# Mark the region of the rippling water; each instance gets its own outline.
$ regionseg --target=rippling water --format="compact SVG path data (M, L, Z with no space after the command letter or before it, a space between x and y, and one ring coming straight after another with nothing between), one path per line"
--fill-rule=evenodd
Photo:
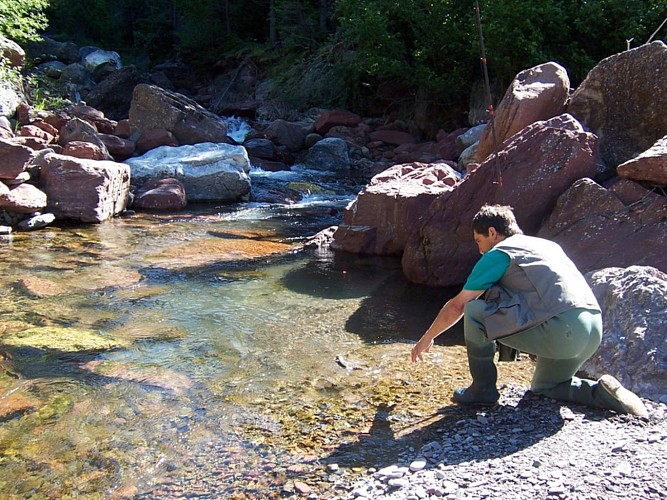
M272 469L291 448L281 439L281 419L265 409L307 401L315 405L334 390L341 377L340 355L380 342L404 338L421 330L429 319L421 307L429 303L430 292L405 284L397 259L369 259L297 251L300 239L336 222L352 194L332 193L328 196L312 195L293 207L250 204L225 207L202 206L177 215L139 215L90 226L66 226L16 234L11 243L1 245L0 334L0 409L5 408L0 424L0 493L5 497L60 498L64 497L159 496L200 488L203 493L222 495L245 488L238 481L252 482L260 498L275 485L260 473Z

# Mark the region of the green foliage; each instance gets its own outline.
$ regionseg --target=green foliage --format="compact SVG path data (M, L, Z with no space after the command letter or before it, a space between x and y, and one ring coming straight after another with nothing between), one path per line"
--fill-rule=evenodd
M240 61L249 57L282 86L282 94L303 108L310 106L339 106L361 111L391 107L381 89L387 86L403 89L390 95L406 107L419 105L426 109L465 108L473 84L481 78L479 37L475 20L475 0L92 0L51 0L48 13L54 35L83 44L100 45L127 55L145 56L152 64L177 57L207 70L219 61ZM667 0L479 0L490 75L500 93L519 71L548 61L557 61L567 69L573 86L578 84L598 61L615 53L643 44L667 15ZM21 5L24 20L29 6L38 12L46 6L47 0L0 0L0 14ZM0 31L6 30L7 16L3 16ZM656 37L665 36L666 26Z
M44 12L48 4L48 0L0 0L0 33L8 38L20 42L32 40L36 39L40 31L44 30L47 25L47 19Z

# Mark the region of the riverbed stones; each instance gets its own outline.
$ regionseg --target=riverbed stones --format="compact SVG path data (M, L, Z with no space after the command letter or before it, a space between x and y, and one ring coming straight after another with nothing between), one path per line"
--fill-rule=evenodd
M163 146L149 151L141 156L128 159L125 163L131 168L133 182L139 185L151 179L170 178L178 179L184 185L188 201L209 202L232 202L244 199L250 192L251 183L248 173L250 169L250 162L245 148L224 143L202 143L194 145L187 145L176 147Z

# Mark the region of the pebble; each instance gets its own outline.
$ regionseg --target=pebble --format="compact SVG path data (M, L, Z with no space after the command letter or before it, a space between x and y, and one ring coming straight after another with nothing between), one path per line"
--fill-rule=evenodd
M500 405L434 431L439 440L430 440L406 458L405 464L399 463L383 468L372 474L347 478L352 484L338 483L333 497L330 493L320 497L333 500L374 499L378 500L439 499L455 500L477 498L491 499L588 498L662 499L667 497L667 413L663 404L645 400L649 413L649 418L619 415L574 404L566 406L556 401L538 397L524 398L525 388L511 386L503 388Z

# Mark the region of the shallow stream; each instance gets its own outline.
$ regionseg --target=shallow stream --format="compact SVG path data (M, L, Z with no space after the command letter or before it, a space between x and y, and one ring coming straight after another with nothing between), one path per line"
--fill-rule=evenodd
M384 346L418 337L442 303L443 292L410 285L402 277L399 260L336 255L299 249L303 238L339 221L343 208L355 195L317 180L319 195L309 188L304 201L293 205L240 204L231 206L198 206L176 215L139 214L94 225L70 225L14 234L12 242L0 244L0 496L12 498L104 498L250 495L254 499L284 494L291 476L324 475L327 454L369 429L385 400L397 398L395 387L405 381L369 377L386 354ZM400 360L407 360L409 345L399 345ZM375 448L374 461L383 453Z

